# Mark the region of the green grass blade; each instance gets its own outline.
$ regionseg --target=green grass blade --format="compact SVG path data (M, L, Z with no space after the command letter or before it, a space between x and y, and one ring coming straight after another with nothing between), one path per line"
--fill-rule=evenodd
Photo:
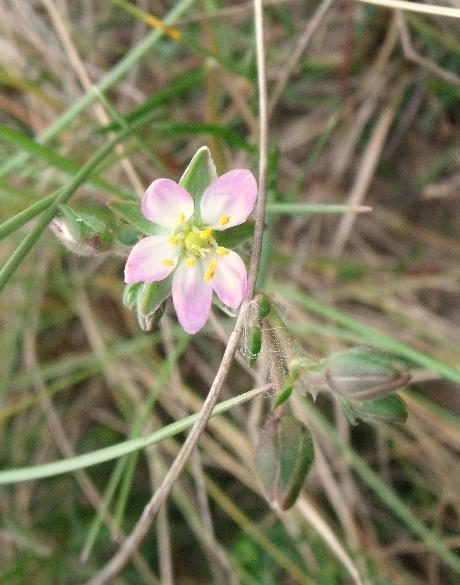
M179 80L171 84L166 88L153 95L144 102L137 108L122 117L123 123L128 124L135 122L140 118L151 112L163 104L167 104L172 99L177 98L177 96L198 85L205 78L205 68L201 67L187 74L181 76ZM119 129L122 124L118 121L114 121L100 130L105 133L105 132Z
M199 417L199 412L166 426L147 436L129 440L85 454L70 458L39 465L9 470L0 471L0 485L2 485L51 477L84 468L100 464L123 456L145 448L184 431L191 427ZM221 414L261 394L262 389L254 389L220 403L213 409L212 417Z
M337 214L352 212L359 213L372 210L368 207L359 207L340 204L327 204L279 203L269 203L267 206L267 214L301 215L317 213L328 214Z
M59 196L60 190L41 199L13 216L1 224L0 225L0 241L11 234L50 207L54 200Z
M255 153L256 149L237 132L229 128L216 124L201 122L158 122L151 125L159 133L163 133L169 136L173 135L177 135L181 136L190 134L194 135L209 134L225 140L231 146L243 149L251 153Z

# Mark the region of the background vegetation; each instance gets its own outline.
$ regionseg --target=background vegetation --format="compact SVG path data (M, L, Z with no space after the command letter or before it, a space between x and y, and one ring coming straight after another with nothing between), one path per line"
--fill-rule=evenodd
M267 0L264 11L269 103L269 203L262 272L264 290L276 297L287 323L306 353L320 359L345 346L366 344L390 351L410 361L414 381L402 393L411 413L405 426L378 424L350 427L335 405L321 395L315 408L297 392L293 406L298 417L307 421L315 436L316 463L293 510L282 514L268 508L253 473L253 443L269 401L263 393L243 394L263 385L263 368L250 370L239 354L223 389L226 413L213 419L150 534L115 583L291 585L359 583L444 585L460 582L460 378L458 348L460 333L459 276L459 142L460 52L457 2L446 0L446 17L439 8L414 4L411 12L345 0L315 2ZM205 331L191 338L180 331L170 310L151 333L141 331L134 313L123 305L122 267L135 234L124 219L122 203L137 200L154 177L179 178L197 148L208 143L220 172L238 167L258 169L258 113L256 57L252 4L243 2L141 0L128 1L2 0L0 4L0 153L1 250L0 423L0 507L0 584L80 584L103 567L135 522L184 440L185 426L151 435L199 410L214 377L234 321L216 309ZM97 237L63 242L61 232L47 228L58 211L56 197L86 220ZM305 204L372 205L370 214L306 213ZM145 435L154 445L144 449L125 441ZM115 452L99 451L117 444Z

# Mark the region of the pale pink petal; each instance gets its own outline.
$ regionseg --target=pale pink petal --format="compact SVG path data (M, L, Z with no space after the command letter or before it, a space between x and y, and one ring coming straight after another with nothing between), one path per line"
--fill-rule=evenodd
M224 230L244 222L252 211L257 197L257 184L253 175L249 170L241 169L237 169L228 172L221 176L210 184L206 189L203 194L200 205L201 218L205 224L217 230Z
M156 179L149 187L144 195L142 203L142 211L146 218L153 222L166 227L174 227L187 220L192 216L194 209L194 205L192 197L182 186L171 180L167 179Z
M138 282L152 282L162 280L172 272L177 264L178 256L178 246L170 243L167 237L163 236L149 236L137 243L131 251L125 267L125 283L132 284Z
M214 255L217 262L214 275L211 281L214 290L222 302L226 305L232 308L236 308L240 306L246 294L247 288L247 274L245 264L239 255L231 250L225 255Z
M212 287L210 281L204 279L205 268L200 260L191 266L188 266L184 261L180 263L173 277L172 294L174 306L180 323L185 331L192 334L195 333L203 327L209 316L211 306L212 294Z

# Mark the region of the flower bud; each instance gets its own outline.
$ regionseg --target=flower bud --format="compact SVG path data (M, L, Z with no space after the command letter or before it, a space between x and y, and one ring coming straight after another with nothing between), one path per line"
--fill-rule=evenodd
M327 383L331 391L347 399L359 401L371 400L384 395L406 384L410 379L410 374L404 371L404 365L402 361L375 349L364 347L355 347L332 355L327 361L325 373Z
M356 419L360 419L367 422L405 423L408 415L405 403L396 393L373 400L368 400L363 402L357 401L342 401L342 406L351 423L356 424Z
M310 469L314 458L314 453L312 437L308 428L292 415L287 413L271 414L259 434L255 452L255 469L266 498L272 505L282 510L287 510L295 503L306 476Z
M79 213L75 211L67 205L61 205L60 209L62 216L54 219L50 225L51 230L66 248L75 253L84 256L93 256L103 252L107 252L111 248L113 241L113 236L107 225L97 218L86 213Z

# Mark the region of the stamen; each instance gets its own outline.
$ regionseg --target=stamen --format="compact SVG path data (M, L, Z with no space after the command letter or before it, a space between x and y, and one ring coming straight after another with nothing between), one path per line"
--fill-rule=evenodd
M217 260L215 259L216 258L212 259L209 265L208 269L204 275L204 277L202 277L206 280L210 280L213 278L217 264Z
M219 224L222 225L226 225L230 220L230 215L226 214L223 214L219 219Z
M216 249L216 253L220 255L227 255L229 254L229 250L227 248L223 247L217 247Z
M175 264L175 262L171 259L166 259L162 261L165 266L174 266Z
M173 235L168 238L168 242L172 244L177 244L180 240L179 236Z
M186 265L190 267L191 266L192 266L197 262L196 258L192 257L187 257L185 261Z
M211 227L208 227L201 231L200 230L200 234L199 234L201 239L207 239L212 235L213 231Z
M181 224L185 222L185 215L182 211L181 213L179 213L178 219L178 223Z

